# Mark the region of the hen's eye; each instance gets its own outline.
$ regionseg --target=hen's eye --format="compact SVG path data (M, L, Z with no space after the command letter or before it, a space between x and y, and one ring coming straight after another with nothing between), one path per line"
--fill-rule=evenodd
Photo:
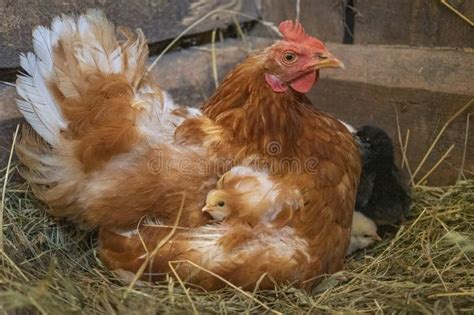
M218 201L218 206L220 207L224 207L225 203L224 201L220 201L219 203Z
M288 51L283 54L283 61L288 64L293 63L297 58L296 54L294 52Z

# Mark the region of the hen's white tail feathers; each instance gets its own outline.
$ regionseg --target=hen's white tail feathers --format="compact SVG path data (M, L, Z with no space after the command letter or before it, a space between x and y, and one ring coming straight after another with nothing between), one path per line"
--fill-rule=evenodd
M39 60L41 65L39 66L42 68L42 72L45 76L49 75L54 77L53 65L52 52L52 48L57 42L57 34L53 32L49 29L43 26L38 26L33 32L33 46L35 53ZM49 79L55 79L54 78Z
M94 195L83 187L104 187L105 183L97 179L108 175L119 178L118 172L133 166L139 171L147 167L147 162L135 161L135 157L144 152L149 152L164 143L172 148L174 131L185 115L199 115L199 111L184 110L181 116L174 113L176 106L168 95L162 92L149 76L144 77L149 49L143 34L139 29L136 34L124 29L117 32L101 11L91 10L79 17L63 16L54 18L50 28L40 26L33 31L34 52L21 56L21 64L25 73L18 77L17 90L20 98L17 102L17 106L32 128L25 128L17 147L17 155L25 167L22 174L31 184L35 195L50 206L56 216L97 223L82 213L88 209L89 201Z
M96 10L88 10L86 14L78 17L66 16L56 17L53 21L50 29L43 26L37 27L33 33L33 42L34 54L30 53L21 56L21 65L27 74L19 76L17 82L17 90L21 99L17 101L18 108L28 122L42 138L54 147L58 144L60 130L67 128L67 122L61 109L61 99L78 97L89 88L91 76L100 74L105 75L117 74L124 75L133 89L137 89L145 72L145 66L148 54L148 50L143 33L139 30L134 34L126 30L118 31L121 38L117 38L114 25L108 21L103 12Z
M19 75L16 83L18 95L24 99L16 101L18 108L28 122L43 139L54 146L57 144L57 135L60 129L66 127L66 123L47 86L45 78L46 74L46 66L41 68L41 61L31 52L26 55L22 55L20 63L22 67L28 75Z

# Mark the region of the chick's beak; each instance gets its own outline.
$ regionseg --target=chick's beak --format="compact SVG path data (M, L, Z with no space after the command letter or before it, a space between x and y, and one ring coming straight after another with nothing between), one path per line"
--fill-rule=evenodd
M208 212L210 209L211 208L207 205L202 208L202 212Z
M315 65L316 70L323 68L340 68L345 69L345 67L343 63L339 59L329 52L325 52L327 53L320 54L316 57L317 61Z
M382 238L377 234L376 234L372 236L374 240L378 241L382 241Z

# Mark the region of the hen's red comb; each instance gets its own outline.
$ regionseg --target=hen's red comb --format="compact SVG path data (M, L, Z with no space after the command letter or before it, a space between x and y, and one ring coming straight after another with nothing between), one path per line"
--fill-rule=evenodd
M279 30L283 35L286 40L300 43L304 43L318 49L325 49L324 44L319 40L306 34L304 27L297 21L287 20L282 22L281 22L279 26Z

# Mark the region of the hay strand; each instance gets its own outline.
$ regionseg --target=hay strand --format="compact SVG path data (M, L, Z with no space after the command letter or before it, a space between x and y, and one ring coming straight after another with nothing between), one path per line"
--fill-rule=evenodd
M459 181L455 186L440 188L417 186L414 193L413 217L393 235L385 236L384 240L368 250L359 252L348 258L344 271L326 278L320 290L308 292L288 286L275 286L274 290L246 292L229 284L227 288L214 292L206 292L172 275L158 283L137 282L127 287L123 287L123 282L105 268L95 256L95 235L77 230L69 224L56 221L46 214L46 207L35 200L26 184L7 182L4 217L4 253L0 270L0 304L4 311L27 310L51 314L82 312L93 314L106 313L132 313L138 311L146 313L254 313L270 312L268 308L281 313L348 312L398 312L452 313L452 309L461 312L472 312L474 295L471 284L473 266L472 255L474 248L473 232L474 220L474 180ZM159 254L160 243L149 255ZM179 230L176 224L172 226L156 227Z
M7 185L9 178L13 155L14 149L16 142L20 125L17 125L14 133L10 152L5 173L3 184L2 193L2 197L0 205L0 253L3 253L3 217L5 205L6 191Z
M415 178L428 158L431 154L431 153L443 134L449 125L461 115L463 112L474 104L474 99L471 99L470 101L463 106L454 114L449 118L443 126L430 146L426 152L422 159L413 173L413 178Z

